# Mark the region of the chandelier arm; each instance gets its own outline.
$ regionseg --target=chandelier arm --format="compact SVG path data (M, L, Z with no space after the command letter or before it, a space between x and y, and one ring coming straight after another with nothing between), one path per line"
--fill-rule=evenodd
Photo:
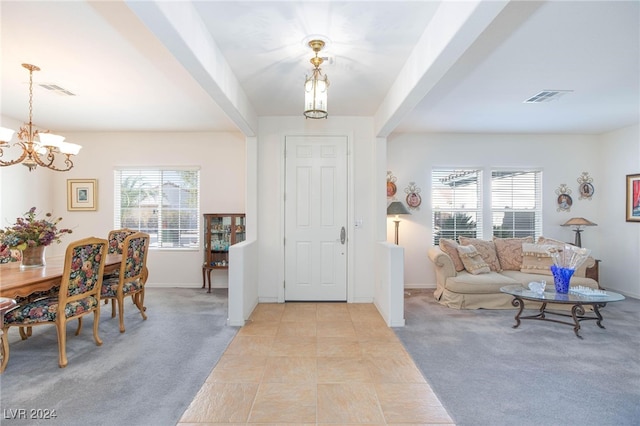
M17 142L12 145L17 145L23 147L23 152L21 156L14 160L8 161L4 161L0 159L0 166L8 166L21 163L24 159L28 156L29 152L26 147L22 142ZM3 157L4 153L3 148L9 148L12 146L6 142L5 144L0 144L0 157Z
M32 158L37 164L43 167L48 168L55 171L68 171L73 167L73 163L70 159L70 154L63 154L66 157L64 162L67 168L59 168L53 164L56 158L56 154L62 154L51 146L47 151L46 158L48 162L43 161L42 157L38 153L34 151Z

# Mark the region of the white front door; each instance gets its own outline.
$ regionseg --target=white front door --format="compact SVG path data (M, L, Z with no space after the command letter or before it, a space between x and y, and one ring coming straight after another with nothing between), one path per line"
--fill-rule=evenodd
M347 301L347 186L347 136L287 136L285 143L285 301Z

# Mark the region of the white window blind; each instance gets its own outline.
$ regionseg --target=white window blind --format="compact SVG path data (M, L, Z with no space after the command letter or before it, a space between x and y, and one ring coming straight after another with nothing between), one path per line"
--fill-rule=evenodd
M482 238L482 170L474 169L432 169L432 176L432 228L435 246L439 243L439 238L457 239L460 235L475 238Z
M530 171L516 170L492 170L491 181L491 208L493 232L494 236L504 238L532 236L536 238L542 234L542 172L537 170Z
M114 171L114 229L128 228L137 230L151 234L150 247L163 249L168 248L173 249L198 248L200 232L199 185L200 171L195 168L169 168L135 169L123 168Z

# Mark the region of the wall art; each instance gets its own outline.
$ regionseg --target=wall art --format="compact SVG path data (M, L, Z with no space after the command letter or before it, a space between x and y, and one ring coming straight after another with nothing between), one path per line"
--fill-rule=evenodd
M557 205L558 203L557 211L570 211L573 201L571 195L572 190L568 188L566 184L561 184L559 188L555 191L558 196L557 199Z
M626 222L636 222L640 223L640 174L626 175Z
M421 189L416 186L415 182L409 182L409 186L405 189L405 193L407 194L406 198L406 202L410 209L418 210L421 203L421 197L420 195Z
M590 177L588 172L582 172L582 175L576 180L579 184L579 191L580 195L579 200L586 199L591 200L592 197L595 191L593 184L592 185L593 179Z
M391 171L387 171L387 197L394 197L397 191L397 187L395 183L397 178L393 175Z
M67 211L93 211L97 210L97 179L67 179Z

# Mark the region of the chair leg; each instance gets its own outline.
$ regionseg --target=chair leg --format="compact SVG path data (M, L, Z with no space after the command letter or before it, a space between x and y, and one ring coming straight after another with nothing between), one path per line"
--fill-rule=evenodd
M27 327L19 327L19 332L22 340L26 340L28 338L28 334L26 330L29 328Z
M140 292L135 294L135 298L134 299L135 303L141 314L141 315L145 321L147 317L145 313L145 309L142 303L142 292Z
M111 316L113 319L116 315L116 299L111 299L112 305L112 312Z
M78 327L75 333L76 337L77 336L80 334L82 327L82 317L79 317L78 320Z
M97 346L101 346L103 342L100 338L98 333L99 331L99 327L100 311L101 310L98 309L94 310L94 323L93 330L94 338L96 342Z
M62 368L66 367L68 363L66 353L66 322L60 323L56 322L56 327L58 338L59 360L59 367Z
M5 329L0 330L1 347L1 357L2 357L0 365L0 373L4 372L9 359L9 348L8 337L7 332L8 334L8 328L3 328Z
M120 298L122 299L117 299L118 310L119 314L119 322L120 332L123 333L125 332L124 319L124 297Z

